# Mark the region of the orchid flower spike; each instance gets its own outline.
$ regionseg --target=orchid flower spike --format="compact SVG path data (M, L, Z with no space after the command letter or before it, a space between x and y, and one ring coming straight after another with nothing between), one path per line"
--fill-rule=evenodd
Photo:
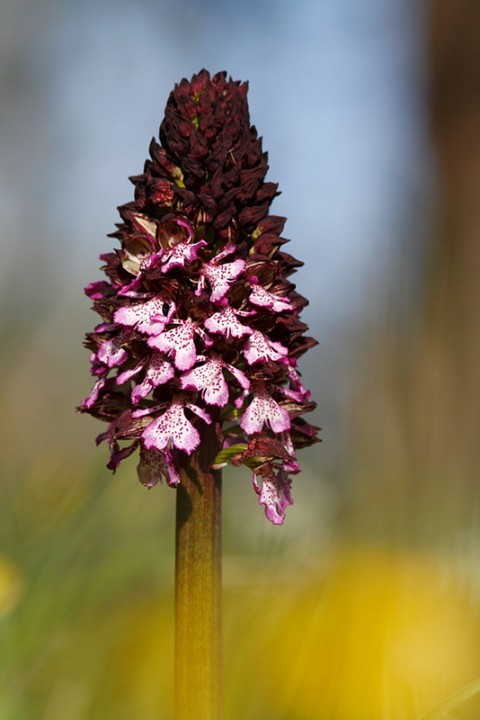
M108 465L113 471L125 457L139 450L138 476L148 488L165 478L170 487L179 484L178 469L199 446L201 423L213 424L224 445L211 467L246 464L252 471L252 484L270 522L282 524L287 506L291 505L291 475L299 471L295 451L317 441L317 428L300 417L315 407L301 381L296 360L317 342L303 333L308 329L298 316L307 303L288 278L302 264L280 248L288 241L280 236L286 219L268 213L272 201L277 194L277 184L265 181L268 163L255 127L250 125L246 84L228 79L225 71L212 76L204 69L190 81L184 79L172 90L160 129L160 144L153 138L143 173L131 179L135 187L134 200L118 208L122 221L112 235L121 247L100 257L107 280L93 282L85 289L102 321L86 339L95 386L79 409L108 423L108 429L98 439L108 441L111 453Z

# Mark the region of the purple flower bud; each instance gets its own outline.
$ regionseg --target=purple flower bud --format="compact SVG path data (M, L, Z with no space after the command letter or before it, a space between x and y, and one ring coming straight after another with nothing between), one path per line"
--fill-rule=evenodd
M308 327L298 318L306 302L288 278L302 264L282 250L285 219L268 213L278 185L264 181L269 165L255 128L250 125L246 84L228 79L224 71L212 77L204 69L189 82L185 79L171 92L160 129L161 146L153 139L143 173L131 179L135 187L135 200L119 208L122 221L112 235L121 243L117 251L101 256L107 280L93 282L85 289L102 321L87 338L95 384L80 410L110 423L98 441L107 440L111 451L109 466L114 471L121 461L139 449L138 478L149 488L164 479L173 487L180 481L179 468L200 445L200 425L214 423L218 437L223 437L223 448L212 465L245 464L253 471L253 485L269 521L281 525L287 506L292 504L290 475L300 472L295 451L318 441L316 428L300 417L315 407L301 381L296 359L316 342L304 334Z

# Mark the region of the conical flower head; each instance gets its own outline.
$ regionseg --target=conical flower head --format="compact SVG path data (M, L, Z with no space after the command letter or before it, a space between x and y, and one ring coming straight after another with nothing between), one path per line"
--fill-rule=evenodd
M111 451L109 466L113 471L124 458L139 450L139 478L148 488L165 478L172 487L179 483L178 469L199 446L201 425L213 423L224 444L212 467L245 464L253 470L253 486L271 522L282 524L286 507L292 503L289 477L299 471L295 450L316 442L317 429L300 417L315 407L300 380L296 361L315 341L304 334L308 327L298 317L306 302L288 278L301 264L282 250L285 218L269 215L270 204L277 193L277 184L265 181L268 163L255 127L250 125L246 84L231 80L223 72L211 77L204 69L190 81L184 80L170 94L160 132L161 145L154 138L142 175L131 178L135 188L134 200L118 209L122 220L114 234L121 247L102 257L107 280L94 282L85 289L102 321L87 336L86 345L91 351L91 371L96 383L80 409L108 422L108 429L98 439L108 441Z

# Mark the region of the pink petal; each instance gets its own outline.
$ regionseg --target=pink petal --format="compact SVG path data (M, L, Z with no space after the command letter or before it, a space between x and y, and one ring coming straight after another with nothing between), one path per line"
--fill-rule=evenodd
M222 260L229 255L230 255L236 251L236 247L232 244L228 244L217 254L215 255L214 260L217 264L220 260Z
M107 296L112 292L112 286L107 282L102 280L93 282L86 286L84 290L85 294L93 300L99 300Z
M142 446L140 450L140 461L137 467L137 472L140 482L149 488L162 481L165 476L169 485L173 487L177 485L180 481L180 477L176 468L172 461L171 452L167 449L163 452L153 449L148 450Z
M152 388L164 384L174 377L175 371L171 364L158 353L154 352L151 357L150 362L147 368L144 380L141 384L136 386L132 392L131 397L133 403L137 403L141 399L148 396Z
M306 390L300 383L300 389L295 390L291 388L282 387L280 389L283 395L289 398L294 400L299 403L301 403L309 400L311 394L309 390Z
M145 416L154 414L162 410L166 410L170 404L168 402L164 402L159 404L152 407L152 406L145 408L140 408L132 411L132 418L136 418L134 419L145 417Z
M229 395L228 391L228 387L223 375L222 369L223 363L217 359L209 359L207 362L200 366L195 367L181 377L181 385L183 389L188 388L192 388L200 392L205 401L211 405L216 405L222 407L227 404Z
M244 413L240 422L240 426L249 434L260 432L265 424L271 428L273 432L277 433L290 429L290 418L287 411L283 408L265 391L260 391L254 396L252 401Z
M299 402L308 401L311 395L310 391L305 388L301 382L299 373L295 367L290 366L288 369L288 373L290 381L293 391L298 393Z
M244 335L250 335L254 330L244 325L238 320L238 316L248 314L235 310L229 306L215 313L204 321L205 326L210 332L222 334L225 337L241 337Z
M119 344L125 341L125 336L120 335L119 337L108 340L102 343L99 347L97 355L99 361L105 364L110 368L118 366L122 364L127 360L128 356L127 352Z
M118 327L115 323L103 322L95 326L94 331L96 333L100 333L110 332L114 330L118 329Z
M116 384L120 385L126 382L140 372L144 365L144 360L138 363L135 367L126 370L118 375L116 379Z
M177 486L180 482L180 476L176 466L172 459L172 454L167 448L164 452L165 458L165 462L167 471L166 475L167 479L167 484L171 487Z
M251 293L249 297L250 302L255 305L270 308L276 312L283 312L281 311L292 309L292 305L288 299L280 296L275 295L269 292L259 284L252 284L251 289Z
M178 321L177 326L169 330L165 331L160 335L156 337L150 337L148 341L149 346L157 349L170 356L173 356L176 367L181 370L188 370L195 364L197 356L194 340L196 329L195 324L191 321Z
M101 391L106 383L106 378L102 377L97 380L94 385L87 398L83 401L82 406L83 408L90 409L94 405L98 398Z
M168 447L173 446L190 454L197 448L200 443L200 437L198 432L186 417L184 413L183 403L174 401L163 414L147 426L142 435L145 447L149 449L155 448L161 451Z
M233 366L225 363L225 366L230 372L244 390L250 390L250 382L244 372Z
M260 490L257 481L256 474L253 475L253 483L255 491L259 494L259 503L265 506L265 515L273 524L278 525L282 524L285 518L285 511L287 507L293 504L290 491L290 480L281 469L276 476L273 474L262 478L262 486Z
M195 414L202 419L208 424L211 424L212 420L211 416L206 411L199 407L191 403L187 402L186 401L185 406L186 407Z
M245 399L249 393L249 390L244 390L234 401L234 406L238 409L244 408L243 407Z
M198 248L208 244L205 240L201 240L191 245L188 241L177 244L165 255L165 259L162 263L162 268L163 272L168 272L171 268L178 267L184 267L186 262L193 262L197 257Z
M135 305L120 307L114 314L114 320L119 324L130 327L134 327L140 332L155 336L161 333L175 311L175 305L171 303L170 307L161 297L157 296L143 302ZM167 305L168 311L165 316L164 309Z
M288 349L278 342L270 341L260 330L254 330L252 334L248 337L243 350L244 355L248 363L252 365L257 362L270 360L277 361L288 354Z
M206 264L203 269L202 273L206 276L209 281L212 291L209 299L213 302L218 302L223 298L229 289L230 284L236 280L240 274L244 271L246 264L243 259L238 259L230 263L219 265L214 260Z
M118 296L124 297L128 297L137 298L140 294L139 292L142 285L143 279L141 273L131 281L131 282L121 288L118 292Z

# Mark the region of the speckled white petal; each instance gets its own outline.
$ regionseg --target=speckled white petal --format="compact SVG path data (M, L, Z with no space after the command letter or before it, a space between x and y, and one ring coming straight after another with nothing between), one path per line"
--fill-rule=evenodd
M259 504L265 505L265 514L268 520L276 525L281 525L285 518L285 509L294 503L290 491L290 481L287 475L281 469L276 476L273 474L262 478L262 485L260 489L259 487L255 473L252 480L255 490L259 496Z
M180 370L188 370L196 363L197 355L194 340L196 329L195 323L189 321L179 321L175 328L165 331L157 337L149 337L148 344L152 347L163 352L169 356L173 356L175 365Z
M131 395L132 402L137 403L141 399L147 396L153 388L165 383L174 377L175 371L171 364L158 353L154 352L150 360L143 382L134 388Z
M188 241L182 242L174 246L164 257L162 264L162 269L164 273L175 267L184 267L186 261L191 262L195 260L197 256L198 249L207 244L205 240L201 240L196 243L192 244Z
M217 359L210 359L203 364L192 369L181 377L181 385L183 389L190 388L197 390L208 404L222 407L227 404L229 395L227 383L224 378L222 369L223 363Z
M140 332L150 335L155 336L161 333L175 311L175 307L173 304L169 306L161 297L156 296L144 302L129 306L125 306L117 309L114 315L115 322L128 327L134 327ZM163 311L168 307L167 314Z
M276 312L280 312L292 309L292 305L288 299L269 292L259 284L253 284L251 287L251 293L249 297L250 302L255 305L270 308Z
M230 263L219 265L214 260L208 263L204 266L203 271L209 282L212 290L210 297L211 302L217 302L223 299L227 292L231 283L235 281L244 270L246 265L244 259L238 259Z
M158 353L154 352L151 358L147 369L146 376L154 387L164 384L169 380L173 378L175 373L174 369L171 364Z
M283 408L265 391L260 391L253 397L252 401L243 414L240 424L243 430L249 434L260 432L265 424L271 428L273 432L278 433L290 429L290 419L287 411Z
M248 363L252 365L257 362L270 360L277 361L288 354L288 349L278 342L270 341L260 330L254 330L247 340L243 349L243 353Z
M243 315L246 313L241 313L228 306L223 309L215 313L204 321L205 327L211 332L221 334L226 338L233 337L241 337L245 335L249 335L253 332L251 328L242 324L238 319L238 315Z
M142 436L144 444L147 449L155 448L162 451L171 445L190 454L197 448L200 443L200 437L198 432L185 415L182 403L174 401L162 415L150 423L144 431Z

